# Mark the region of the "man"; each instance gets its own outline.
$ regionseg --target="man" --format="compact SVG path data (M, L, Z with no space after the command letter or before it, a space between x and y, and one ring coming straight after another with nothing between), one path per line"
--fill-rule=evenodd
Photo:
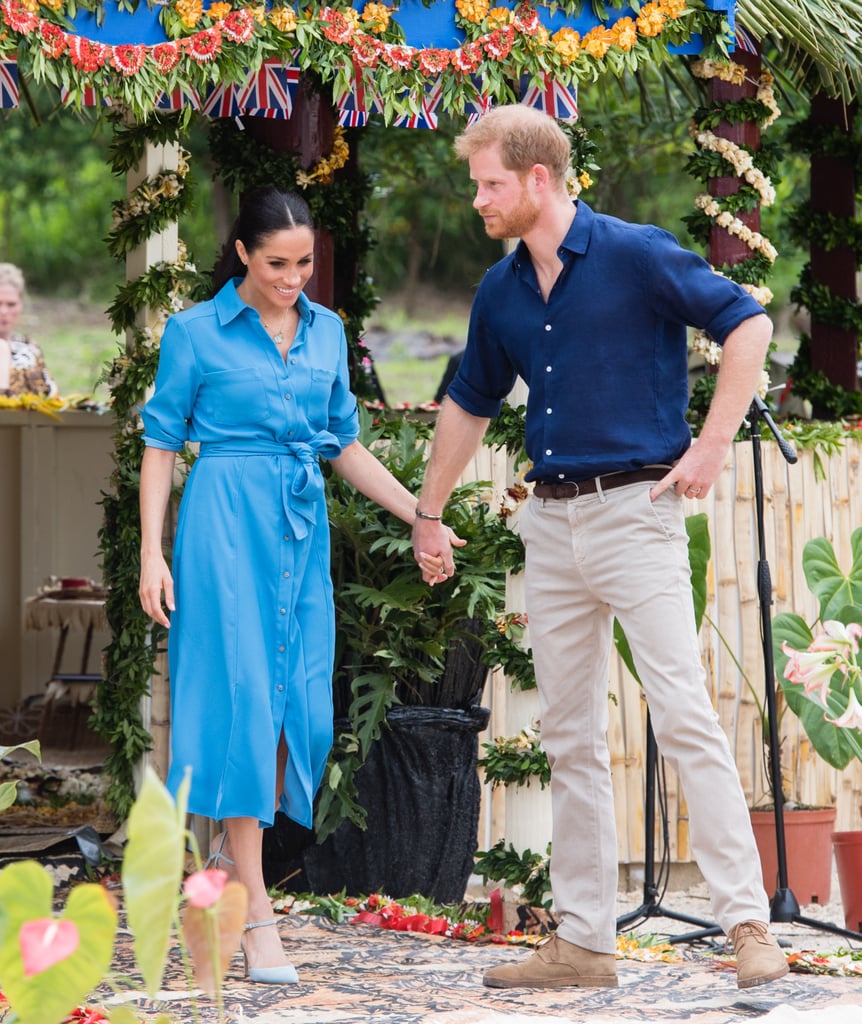
M441 519L447 497L518 375L529 385L525 441L535 487L519 523L526 550L526 596L540 700L542 742L552 767L553 850L550 876L559 926L551 940L522 962L488 970L483 983L492 987L616 986L615 939L617 852L607 741L607 688L613 617L618 617L631 645L663 756L679 772L689 807L692 849L711 890L714 915L734 946L740 989L763 984L787 974L787 960L768 931L768 906L745 800L729 747L706 691L695 627L682 497L703 498L713 485L756 388L771 335L771 323L757 302L662 230L596 214L566 193L569 141L551 117L521 104L493 109L456 139L456 153L468 163L476 189L475 205L491 238L521 238L517 248L488 271L475 296L465 354L440 413L414 528L414 550L439 558L440 581L454 573L452 553ZM687 325L705 329L724 349L712 410L695 445L687 425Z

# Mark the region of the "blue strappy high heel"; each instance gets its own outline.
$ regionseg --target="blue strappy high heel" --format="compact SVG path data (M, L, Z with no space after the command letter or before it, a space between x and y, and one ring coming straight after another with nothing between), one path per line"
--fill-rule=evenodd
M245 949L241 947L244 960L246 976L254 983L273 984L296 984L299 980L295 967L289 963L275 967L249 968L247 955ZM277 925L277 919L273 918L268 920L244 924L244 931L261 927Z
M217 837L218 841L215 848L211 853L204 865L204 870L220 868L222 864L232 867L235 866L235 862L224 853L224 846L228 838L228 833L224 831Z

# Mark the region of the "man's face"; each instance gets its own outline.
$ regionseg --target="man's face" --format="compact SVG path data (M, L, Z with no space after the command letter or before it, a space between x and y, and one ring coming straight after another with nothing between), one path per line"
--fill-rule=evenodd
M494 239L522 238L535 226L539 218L540 208L531 188L529 174L521 175L504 167L499 154L499 148L495 145L478 151L469 158L470 175L476 186L476 194L473 205L483 219L487 235Z

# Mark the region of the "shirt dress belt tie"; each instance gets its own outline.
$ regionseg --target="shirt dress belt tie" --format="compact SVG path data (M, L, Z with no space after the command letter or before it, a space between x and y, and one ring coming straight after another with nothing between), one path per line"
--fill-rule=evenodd
M293 473L286 472L287 466L282 462L281 470L283 510L296 539L301 540L307 536L309 527L316 523L316 505L324 495L324 482L319 463L319 457L337 455L341 448L336 438L330 432L321 432L306 442L281 442L262 440L246 440L234 442L202 443L199 457L238 457L262 455L274 455L295 458L300 464Z
M603 491L630 484L649 481L659 481L669 472L669 467L649 467L639 470L619 472L580 481L539 481L534 484L533 493L535 497L543 499L570 499Z

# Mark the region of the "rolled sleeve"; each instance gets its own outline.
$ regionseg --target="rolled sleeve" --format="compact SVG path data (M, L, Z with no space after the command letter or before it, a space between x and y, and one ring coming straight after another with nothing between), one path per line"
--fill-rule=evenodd
M663 317L707 331L719 345L723 345L729 334L745 320L765 312L762 306L741 286L716 272L705 259L698 254L683 248L672 234L661 229L653 228L648 253L650 272L643 280L651 282L650 293L654 298L656 311Z
M177 451L181 450L189 439L189 423L201 376L197 364L192 343L184 324L176 318L170 318L166 324L161 341L160 355L154 393L141 411L144 427L143 440L148 447Z

